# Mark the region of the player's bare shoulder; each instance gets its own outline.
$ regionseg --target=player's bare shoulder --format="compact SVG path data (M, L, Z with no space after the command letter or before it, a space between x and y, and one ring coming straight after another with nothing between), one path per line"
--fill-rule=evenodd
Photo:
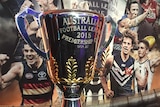
M113 64L114 57L115 56L112 55L108 56L108 57L106 61L106 64L104 65L111 67L112 63Z

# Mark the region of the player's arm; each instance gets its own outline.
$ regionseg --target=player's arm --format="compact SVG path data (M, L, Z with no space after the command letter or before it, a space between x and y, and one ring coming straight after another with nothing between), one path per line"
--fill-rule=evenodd
M23 66L21 62L18 62L14 63L14 64L6 74L2 75L1 75L0 79L1 78L0 84L0 88L2 89L8 86L9 84L10 86L10 84L14 79L15 81L15 79L18 75L18 77L22 77L21 76L23 72Z
M108 98L112 98L114 96L114 92L111 90L109 88L106 78L107 75L110 71L111 66L113 62L113 56L109 56L109 57L106 61L105 68L102 68L100 71L100 77L101 83L106 95Z
M157 67L160 63L160 57L157 57L150 60L151 67Z
M9 58L7 54L0 54L0 86L2 82L2 65L6 63L6 62Z
M131 27L136 26L144 20L147 16L151 10L149 7L146 12L143 13L135 18L130 20L129 27Z

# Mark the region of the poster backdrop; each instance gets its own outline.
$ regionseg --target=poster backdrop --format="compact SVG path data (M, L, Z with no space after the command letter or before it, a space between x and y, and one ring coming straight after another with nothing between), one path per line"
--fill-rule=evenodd
M106 0L98 0L100 1L94 0L85 0L87 1L89 6L89 10L91 10L99 13L105 15L103 16L107 16L108 9L109 3L108 2L110 1Z
M109 48L109 53L108 50L106 54L112 55L113 46L113 42L115 34L116 29L118 26L118 20L127 12L126 9L127 4L135 0L62 0L62 2L59 0L54 0L53 2L57 7L57 9L81 9L93 11L100 13L104 15L106 19L105 21L105 25L101 42L100 52L106 52L107 48L106 45L109 39L108 36L111 36ZM160 57L160 7L160 0L145 0L151 2L150 5L151 10L149 14L142 22L137 25L137 28L136 32L138 35L138 40L141 40L147 37L151 36L152 38L146 40L149 40L150 45L150 49L148 52L148 56L149 60L156 62L157 66L148 66L150 67L153 74L152 78L149 77L152 81L150 90L156 89L160 89L160 83L158 82L160 77L160 73L158 69L160 69L159 62L158 58ZM11 58L3 67L2 74L6 73L8 69L9 69L11 65L12 59L17 48L20 37L19 37L14 21L14 16L18 11L19 13L20 8L24 1L25 0L1 0L0 3L0 53L4 53L8 54ZM89 97L84 100L91 103L93 100L91 96L96 96L95 99L99 101L106 98L104 95L104 91L101 84L98 73L97 74L96 72L95 77L91 83L84 88L84 95ZM139 4L139 15L143 14L145 12L145 8L147 8L142 2L142 0L136 0ZM137 48L130 54L136 59L138 59L138 52ZM100 61L99 66L104 66L104 63L107 58L107 55L103 63L99 60ZM0 99L2 102L3 96L2 97L1 95ZM148 19L156 19L153 21ZM154 6L151 6L153 2ZM101 59L101 56L98 58ZM133 88L134 90L134 86L133 84ZM0 93L2 92L1 90ZM0 103L1 106L1 102Z
M100 47L99 52L100 50L100 55L97 57L99 57L97 63L97 67L103 67L104 61L102 63L102 51L107 51L106 47L109 42L110 44L109 48L110 47L114 46L113 45L113 39L116 27L116 23L117 19L123 15L124 14L117 11L117 9L121 10L122 12L126 11L125 10L126 1L120 0L84 0L87 1L89 6L89 10L97 12L104 15L105 17L104 30L102 36ZM91 96L95 96L94 99L98 99L96 100L101 101L103 99L105 99L104 92L99 78L99 74L97 73L96 72L94 80L88 85L86 87L84 90L85 94L89 97L86 98L86 102L90 102L94 100L93 99ZM109 51L107 54L106 52L106 57L108 53L110 54L111 54L112 50L112 48L111 47ZM123 7L120 5L124 5Z

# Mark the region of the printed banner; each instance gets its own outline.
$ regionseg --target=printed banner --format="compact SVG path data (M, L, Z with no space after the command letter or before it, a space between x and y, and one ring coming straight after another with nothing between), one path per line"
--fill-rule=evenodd
M131 95L137 95L138 102L133 102L138 105L141 101L142 93L147 96L151 91L151 95L160 97L156 93L160 87L160 83L158 83L160 76L160 43L160 0L47 0L52 2L50 2L42 8L30 5L30 7L38 11L45 10L45 11L53 9L72 9L85 10L97 12L104 15L105 21L97 62L97 70L94 79L83 89L85 98L84 101L88 103L87 107L92 104L95 100L99 102L103 100L111 101L107 99L107 94L101 83L100 75L105 77L108 87L111 91L111 97L116 97L124 95L127 96L134 97ZM2 75L8 72L13 62L23 58L22 51L21 39L14 22L15 14L25 7L23 2L28 0L0 0L0 54L7 54L10 58L7 63L2 66ZM88 21L83 24L90 23L89 27L80 25L76 26L72 25L67 27L63 26L60 29L60 33L65 32L67 33L61 37L66 41L77 45L78 48L88 48L89 44L93 42L90 38L90 35L96 30L92 28L92 24L97 21L93 20ZM20 90L19 90L17 81L7 88L0 91L0 105L14 105L19 106L21 102ZM76 38L69 38L67 30L73 30L73 32L78 34L78 30L84 30L85 32L77 36L82 36L87 35L87 40L80 40ZM129 48L127 38L125 42L123 36L127 33L126 32L133 36L135 43L132 47ZM18 99L11 99L7 100L11 95L15 96L19 95ZM107 68L103 75L100 74L100 68L106 68ZM111 57L113 59L110 68L107 64ZM67 20L70 20L65 17L62 25L68 24ZM129 59L126 61L124 57L126 55L127 57L129 49ZM119 99L110 103L118 104ZM41 0L37 2L33 0L29 2L42 3ZM30 24L34 19L33 18L27 22ZM149 105L148 102L144 100L145 105ZM128 93L124 93L125 89L127 89ZM91 32L86 34L85 34L87 30ZM72 21L77 21L76 24L79 21L72 19ZM123 50L124 56L121 56ZM86 21L89 17L85 17ZM37 33L35 34L39 35L42 33ZM153 100L149 96L149 100ZM126 102L127 105L131 102ZM38 6L39 4L35 4ZM154 93L152 92L154 89ZM148 92L147 94L144 92ZM87 45L80 45L85 44Z

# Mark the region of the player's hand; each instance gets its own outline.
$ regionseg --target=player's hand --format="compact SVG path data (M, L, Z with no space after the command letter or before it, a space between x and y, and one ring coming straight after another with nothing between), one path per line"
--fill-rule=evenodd
M6 54L0 54L0 66L1 66L6 63L6 62L9 58L10 57Z
M25 0L23 4L21 6L20 11L25 10L23 9L28 8L35 5L29 0Z
M114 91L110 90L105 90L106 97L108 98L112 98L114 95Z
M151 2L149 6L147 9L144 10L146 11L148 15L152 13L153 12L151 6Z

